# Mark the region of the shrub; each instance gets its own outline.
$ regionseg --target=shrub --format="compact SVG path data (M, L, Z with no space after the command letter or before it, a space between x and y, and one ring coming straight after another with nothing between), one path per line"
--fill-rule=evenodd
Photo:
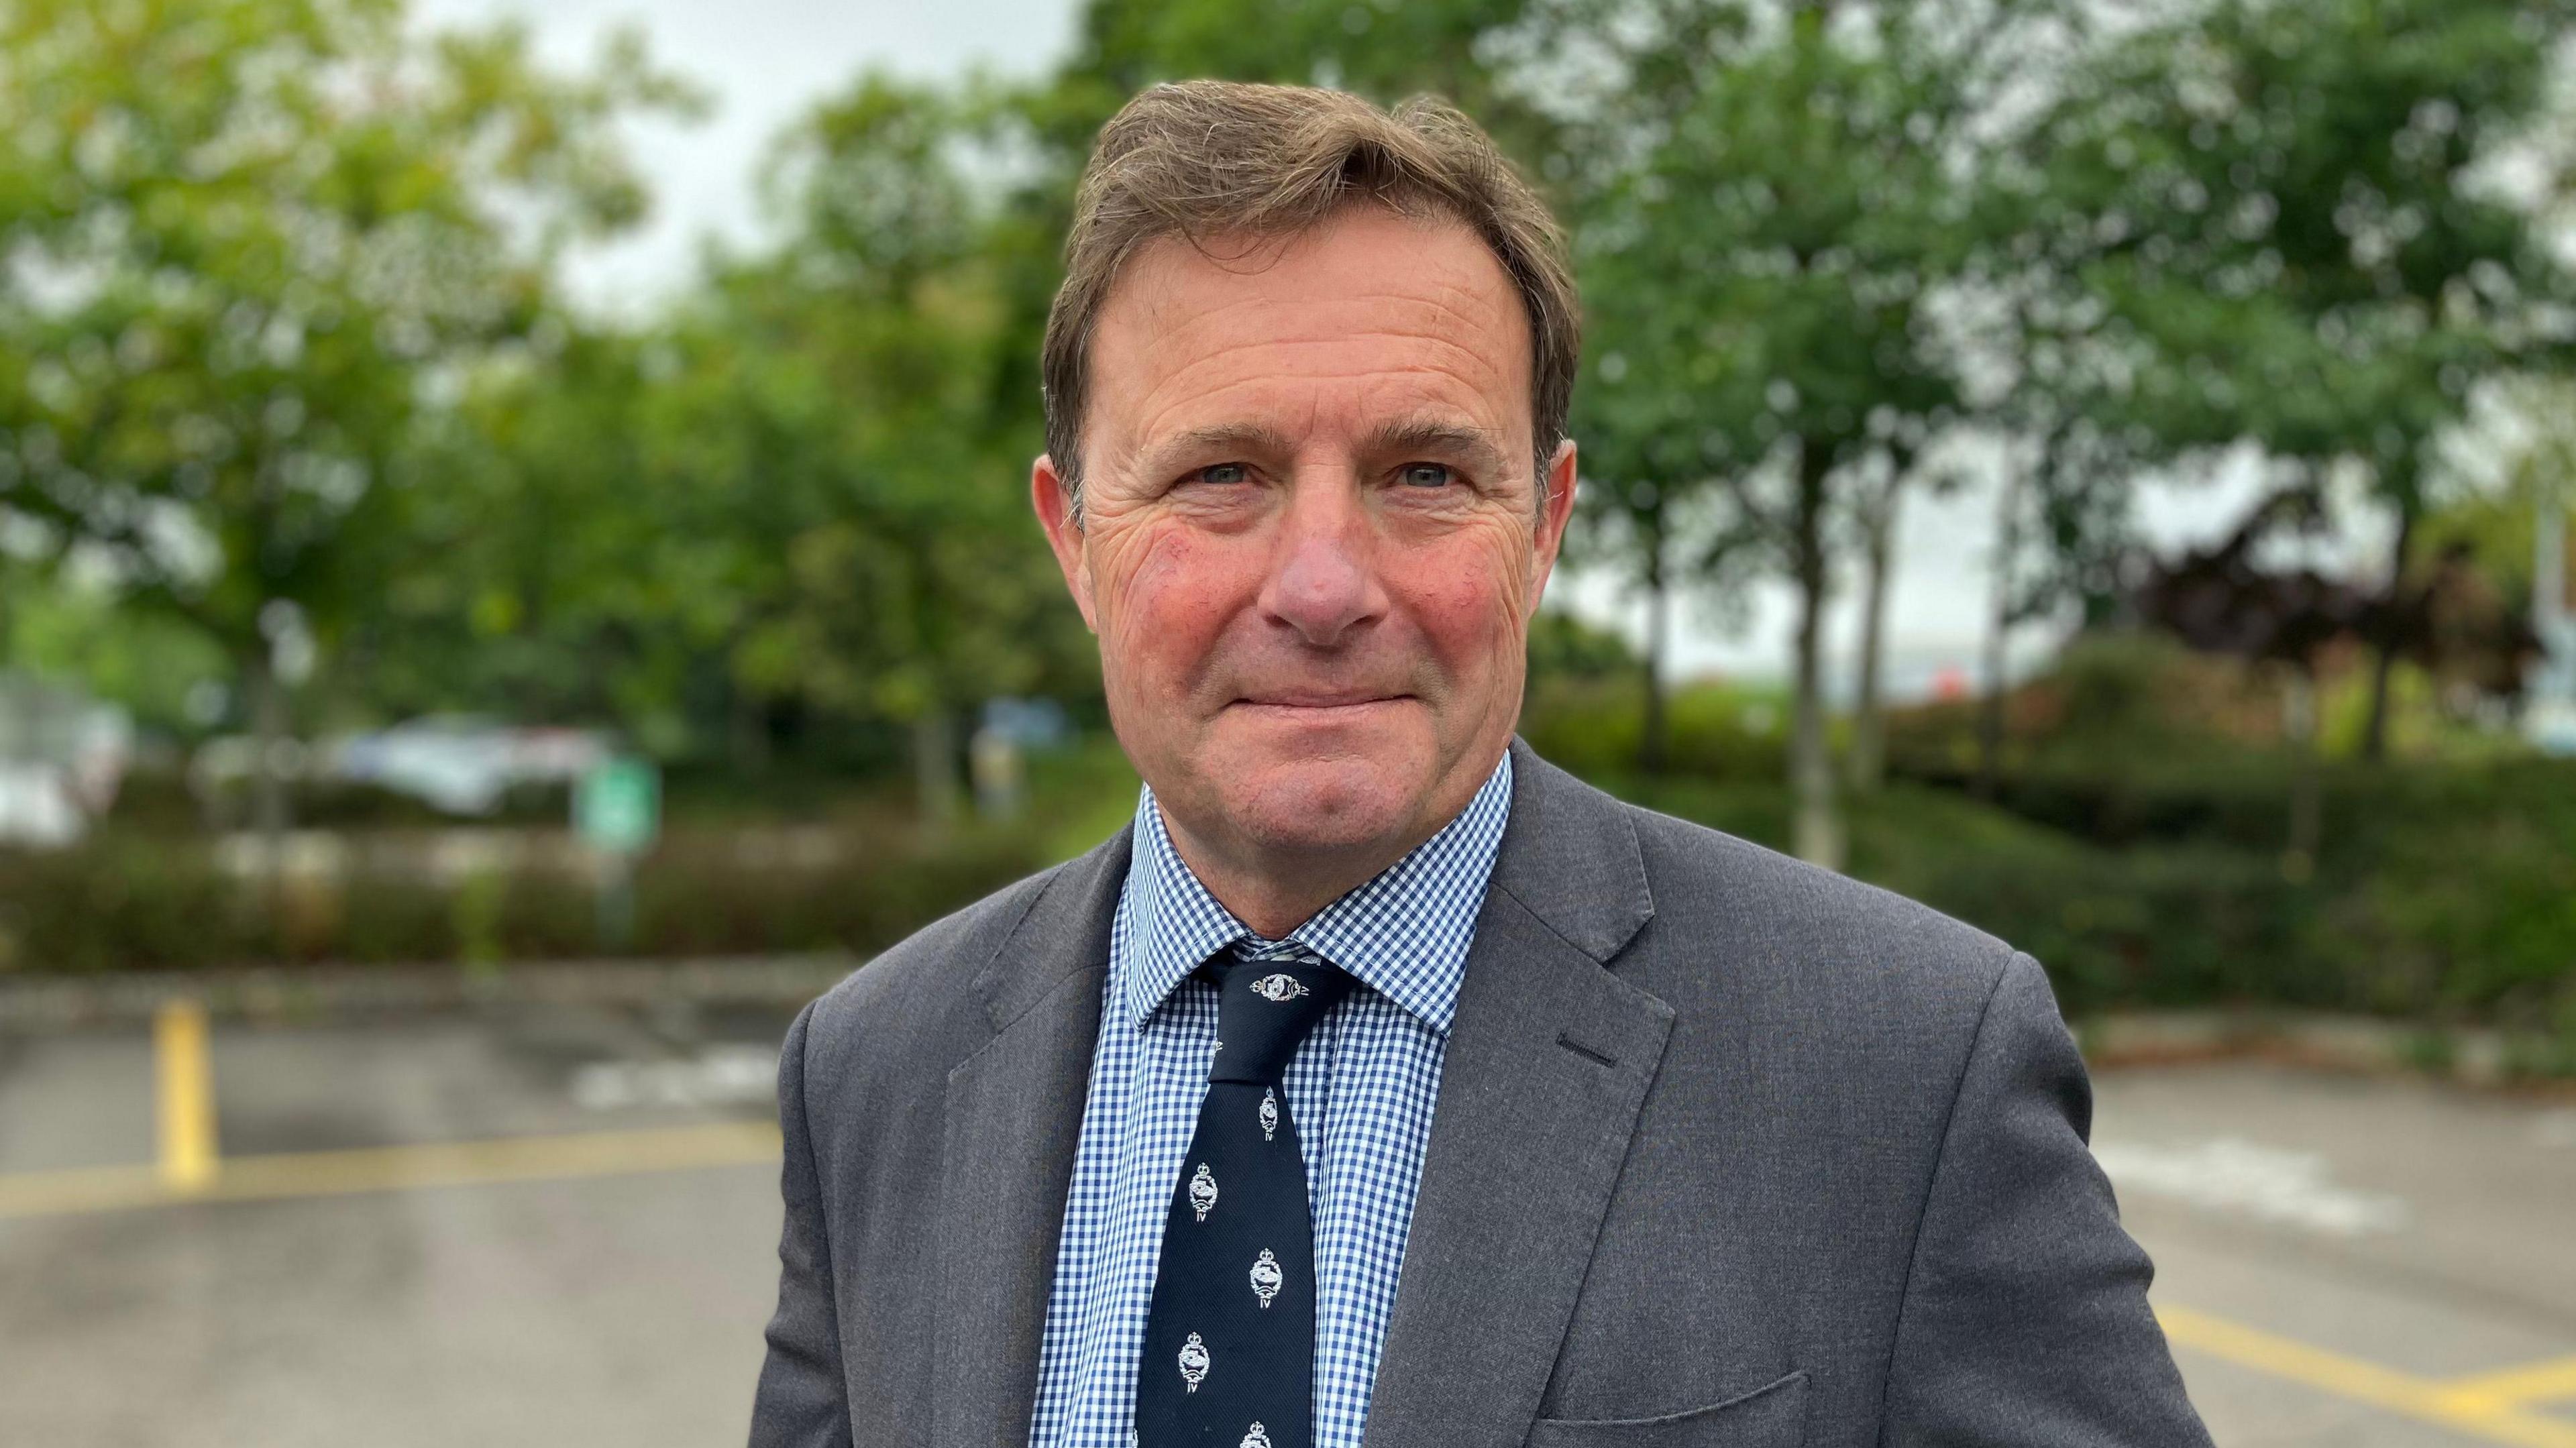
M1778 778L1786 766L1786 708L1773 693L1703 682L1674 689L1667 698L1668 771L1675 775L1747 780ZM1623 776L1635 772L1642 738L1641 681L1632 675L1624 677L1540 679L1534 682L1524 706L1519 730L1541 755L1586 778Z
M2109 847L1943 790L1899 783L1851 805L1851 872L2006 938L2044 962L2070 1015L2121 1005L2259 1004L2473 1019L2576 1036L2576 765L2534 760L2486 770L2412 768L2377 776L2339 775L2326 850L2312 875L2287 878L2276 845L2185 834ZM1788 837L1789 795L1778 785L1613 781L1639 802L1777 847Z
M288 875L275 888L226 873L203 845L119 838L67 852L0 855L0 958L11 969L74 972L131 969L182 970L260 962L400 963L454 961L487 968L501 962L604 954L594 884L579 872L542 864L501 872L478 868L447 884L424 873L364 866L334 875ZM677 836L641 863L635 877L635 931L620 953L650 956L876 949L1046 863L1027 839L995 832L970 832L938 845L902 844L870 855L855 838L842 838L825 859L749 858L730 837Z

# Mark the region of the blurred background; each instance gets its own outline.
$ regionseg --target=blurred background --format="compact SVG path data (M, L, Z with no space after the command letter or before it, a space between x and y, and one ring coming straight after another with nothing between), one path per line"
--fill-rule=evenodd
M1206 74L1452 97L1495 132L1567 222L1588 314L1574 422L1585 475L1569 560L1533 633L1524 732L1542 754L1621 794L1909 893L2036 953L2097 1070L2096 1149L2161 1270L2156 1302L2221 1444L2576 1444L2576 126L2576 5L2563 0L1980 0L1902 5L1669 0L858 0L0 0L0 1442L37 1444L731 1442L742 1434L776 1264L771 1065L788 1014L880 946L1121 826L1137 785L1107 728L1095 657L1024 502L1040 434L1036 358L1074 178L1098 125L1143 84Z

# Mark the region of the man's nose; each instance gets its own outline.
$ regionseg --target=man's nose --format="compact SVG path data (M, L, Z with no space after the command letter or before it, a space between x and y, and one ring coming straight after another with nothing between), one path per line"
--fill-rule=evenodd
M1297 478L1260 603L1265 615L1296 631L1303 643L1318 647L1334 647L1385 613L1388 599L1376 575L1369 520L1353 485L1345 478L1316 478Z

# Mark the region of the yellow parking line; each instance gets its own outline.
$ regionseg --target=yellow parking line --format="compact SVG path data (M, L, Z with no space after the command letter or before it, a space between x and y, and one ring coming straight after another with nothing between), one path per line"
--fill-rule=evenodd
M2244 1367L2489 1441L2521 1448L2576 1448L2576 1424L2518 1411L2512 1403L2464 1396L2459 1385L2417 1376L2327 1351L2187 1308L2163 1305L2156 1312L2171 1342Z
M157 1164L0 1175L0 1219L140 1209L183 1201L250 1201L659 1172L775 1161L781 1144L776 1126L766 1122L727 1122L685 1127L517 1137L462 1142L234 1157L217 1164L202 1011L166 1006L156 1026L160 1058L161 1156ZM2512 1448L2576 1448L2576 1423L2520 1411L2527 1404L2576 1395L2576 1357L2445 1380L2426 1378L2342 1355L2189 1308L2160 1304L2156 1313L2172 1343L2253 1370Z
M2444 1388L2455 1401L2470 1407L2510 1407L2576 1398L2576 1356L2563 1358L2448 1380Z
M182 1199L185 1193L170 1186L157 1166L143 1165L43 1171L0 1176L0 1219L68 1214L120 1209Z
M232 1157L201 1187L176 1188L164 1172L144 1167L108 1167L0 1175L0 1218L127 1210L187 1200L224 1201L268 1200L508 1182L624 1175L773 1161L779 1153L779 1130L767 1122L725 1122L687 1127L504 1138L465 1142Z
M202 1003L176 998L163 1004L155 1015L155 1040L159 1181L170 1193L189 1194L204 1192L217 1177L219 1160L206 1017Z

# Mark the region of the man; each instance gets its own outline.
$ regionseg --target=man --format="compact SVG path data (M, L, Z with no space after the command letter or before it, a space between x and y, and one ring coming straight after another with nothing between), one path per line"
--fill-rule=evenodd
M1546 210L1463 116L1420 101L1389 114L1330 91L1197 83L1148 90L1106 127L1082 183L1044 356L1049 452L1034 465L1034 506L1100 651L1113 725L1146 785L1132 829L910 938L803 1012L783 1047L783 1279L751 1431L755 1444L1216 1448L2205 1443L2144 1297L2150 1274L2086 1148L2089 1087L2039 967L1996 940L1891 896L1594 792L1515 742L1527 625L1554 563L1578 476L1564 428L1577 351L1573 285Z

